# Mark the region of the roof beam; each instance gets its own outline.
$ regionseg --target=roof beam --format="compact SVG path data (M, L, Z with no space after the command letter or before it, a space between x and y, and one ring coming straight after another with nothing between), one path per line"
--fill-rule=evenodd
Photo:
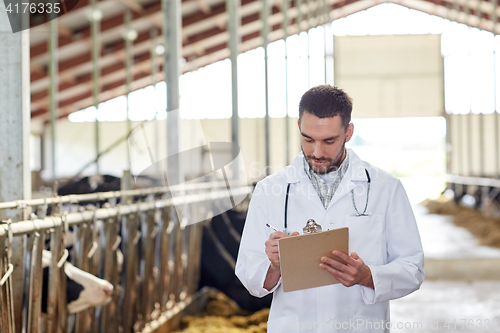
M213 30L208 34L204 34L198 38L184 46L183 55L187 59L206 54L206 50L211 50L214 46L217 48L228 40L228 33L222 30ZM88 74L91 70L89 63L90 59L90 53L86 56L80 58L77 63L62 62L60 65L62 73L69 73L69 68L74 65L82 64L87 66L86 72L73 79L69 82L61 82L60 89L61 92L79 85L87 83L90 79ZM102 75L104 76L110 73L112 69L117 70L123 68L123 63L125 58L123 41L119 41L116 47L113 47L114 52L103 55L101 60L113 59L113 63L102 68ZM261 26L259 21L258 14L244 18L243 21L244 26L239 29L241 34L245 36L259 30ZM150 48L149 30L140 33L136 41L135 56L142 57ZM35 103L42 99L47 97L47 92L42 85L35 85L41 88L32 87L32 102ZM274 8L274 14L270 20L271 24L277 24L281 21L281 16L276 8ZM116 65L117 61L122 65Z
M203 45L204 52L196 58L186 56L189 60L183 68L183 73L193 68L198 68L228 57L229 53L227 47L227 38L220 38L220 36L215 36L211 43ZM246 26L241 28L242 38L241 51L247 51L261 45L262 41L259 35L259 31L261 27L261 23L257 19L249 18L244 19ZM105 92L110 89L115 89L118 83L114 82L108 82L107 77L116 77L114 73L121 70L121 74L124 78L123 63L113 65L103 69L102 74L103 86L102 91ZM284 34L281 30L280 20L282 15L278 8L273 9L274 14L270 18L270 24L272 28L270 35L270 42L282 38ZM36 106L33 116L37 116L43 113L44 106L42 100L43 93L38 96L32 97ZM77 91L81 91L82 88L77 88L77 86L83 86L85 91L90 89L84 84L90 79L87 77L82 77L83 81L76 85L62 87L62 90L73 88ZM68 106L76 103L74 98L69 96L60 102L61 109L67 109ZM147 51L139 57L141 64L144 60L144 66L150 66L150 56ZM89 99L85 96L90 92L82 92L77 95L83 99ZM296 33L296 27L292 26L288 29L290 33ZM292 9L290 13L290 17L296 17L296 10ZM138 62L136 58L136 65L134 65L134 74L137 70ZM191 49L192 51L197 49L195 44ZM125 79L119 79L119 83ZM73 108L74 111L79 108ZM104 99L100 98L101 102ZM202 40L198 43L204 42Z
M183 68L184 72L194 68L198 68L228 57L229 53L227 48L228 32L215 26L226 16L224 5L219 4L212 7L210 13L206 14L201 11L184 18L184 33L190 33L184 43L183 57L189 60ZM76 111L75 107L83 105L86 98L82 95L88 90L88 80L90 53L60 62L61 94L61 110L69 110ZM258 12L260 8L260 1L252 0L244 0L241 10L243 18L240 30L242 37L241 50L244 51L261 45L261 39L258 33L262 25L258 20ZM124 44L121 40L104 47L101 57L103 64L103 80L110 84L121 79L123 72L123 64L119 65L117 60L122 58L124 50ZM380 3L380 0L327 0L331 9L329 15L330 20L345 16ZM450 8L455 9L449 1L413 0L387 0L392 2L429 13L447 17ZM33 72L33 104L34 116L44 112L47 94L42 92L46 85L44 76L39 73ZM133 49L135 58L134 68L143 64L150 65L150 56L145 55L151 44L149 30L140 32ZM489 2L481 1L483 28L493 27L492 21L486 21L493 12L493 5ZM276 5L270 18L272 29L271 35L275 34L278 29L283 17ZM292 7L289 11L289 18L293 20L297 15L297 9ZM288 34L293 34L298 28L294 25L289 27ZM74 102L75 96L82 96L81 102ZM458 9L463 12L465 3L462 1ZM100 98L101 102L104 96L111 96L111 92L107 91ZM151 14L151 16L141 18L151 20L158 14ZM311 6L311 10L315 13L315 6ZM470 0L477 5L478 0ZM134 69L134 79L138 71ZM115 86L111 91L118 91ZM134 89L138 86L133 82ZM276 0L275 5L280 3Z
M91 34L90 29L90 25L84 26L84 28L74 31L74 35L70 38L63 38L60 36L59 42L60 48L69 47L73 43L81 39L90 38ZM122 14L120 14L101 20L101 32L104 38L104 33L124 25L124 18ZM147 19L151 15L158 13L161 9L160 3L153 3L144 7L144 9L139 13L134 13L133 18L134 21L142 18ZM45 41L31 47L30 54L31 59L33 60L47 52L47 47Z
M211 8L210 7L207 3L206 0L196 0L198 8L201 9L199 10L205 14L209 14L211 12Z
M458 3L447 0L387 0L385 1L390 2L405 6L413 9L425 12L432 15L436 15L444 18L448 18L448 10L450 9L457 10L460 15L456 15L454 21L468 25L479 27L480 19L478 15L480 13L482 22L481 28L493 32L493 20L492 22L494 8L492 2L473 0L459 0ZM497 18L500 14L500 7L496 7ZM498 34L500 31L498 27L494 33ZM471 16L464 15L468 10ZM470 18L474 18L474 22L470 22ZM477 9L480 2L480 10ZM439 2L438 6L435 5Z
M90 62L90 53L86 47L87 52L76 57L66 60L61 60L60 63L59 76L69 71L74 71L79 72L78 68ZM204 39L226 31L222 29L210 29L212 30L202 32L192 36L187 39L183 46L185 47L191 45ZM101 55L101 59L108 57L113 53L122 52L124 49L124 43L122 38L111 44L104 45ZM32 88L33 92L37 92L46 85L47 74L43 72L33 72L31 78L32 82ZM138 38L134 42L134 52L138 47L144 50L148 48L150 43L149 34L149 30L139 32ZM255 21L259 17L251 15L243 18L243 24ZM223 19L223 17L218 16L214 17L219 21ZM46 80L43 82L38 83L39 80ZM196 54L201 52L190 52ZM199 49L199 45L194 47ZM254 5L252 9L256 9ZM33 84L33 83L37 82L37 84Z
M183 27L208 18L225 11L225 6L223 2L212 7L211 7L209 12L205 13L201 11L183 17ZM133 22L143 19L148 20L153 16L161 15L161 1L150 3L144 6L140 12L133 13ZM103 19L101 23L101 32L104 39L105 34L111 30L118 28L124 25L124 19L122 13ZM88 38L90 37L90 24L84 27L75 31L73 36L69 39L60 38L59 42L60 48L69 47L73 43L81 39ZM47 48L44 41L32 46L30 52L31 60L34 60L41 56L47 52ZM257 0L243 0L244 3L258 1ZM124 1L137 1L135 0L121 0ZM86 2L89 0L79 0Z
M136 0L118 0L121 2L132 10L138 13L142 12L143 9L141 4Z

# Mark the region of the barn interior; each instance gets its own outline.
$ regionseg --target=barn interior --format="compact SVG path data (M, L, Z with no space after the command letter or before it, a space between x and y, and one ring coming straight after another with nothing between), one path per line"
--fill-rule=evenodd
M339 86L353 98L354 137L346 145L363 159L401 179L414 210L425 253L426 278L420 290L391 303L391 320L401 332L448 330L500 332L500 85L499 0L68 0L18 4L5 0L0 5L0 332L265 332L270 297L259 299L250 295L233 273L248 205L257 182L289 165L302 148L297 123L299 98L310 88L322 84ZM97 288L94 294L80 286L87 283Z

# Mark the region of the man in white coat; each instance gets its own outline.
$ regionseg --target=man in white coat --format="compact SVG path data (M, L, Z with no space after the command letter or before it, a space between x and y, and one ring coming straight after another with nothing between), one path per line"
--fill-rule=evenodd
M393 324L389 317L389 301L409 294L419 288L424 278L423 264L424 260L420 237L410 203L400 181L391 175L359 159L352 150L346 150L345 143L352 138L354 127L351 121L352 102L349 96L339 88L325 85L312 88L303 95L300 102L298 126L301 136L302 150L290 165L281 171L266 178L257 184L251 200L243 233L235 273L252 295L259 297L274 293L268 323L268 332L388 332ZM318 265L336 278L339 284L284 293L281 284L281 276L278 249L278 239L292 235L298 235L309 219L314 219L324 229L349 228L349 255L334 250L332 254L343 259L346 265L327 257L318 258ZM274 232L265 223L282 230Z

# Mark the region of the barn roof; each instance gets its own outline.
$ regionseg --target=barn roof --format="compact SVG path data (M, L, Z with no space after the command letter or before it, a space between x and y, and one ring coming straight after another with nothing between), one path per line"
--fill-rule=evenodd
M96 2L103 15L100 26L100 86L99 101L102 102L126 93L126 62L124 37L125 23L124 11L128 8L132 9L131 27L139 33L132 46L133 63L131 89L135 90L153 84L151 48L153 44L151 34L156 33L161 44L163 17L160 0L105 0ZM92 92L91 32L88 16L90 8L89 0L79 0L77 6L59 19L58 46L59 70L58 116L62 118L75 111L93 105ZM313 27L324 24L325 11L321 9L326 7L331 21L385 2L391 2L493 32L493 22L498 20L498 0L392 0L388 1L372 0L302 0L302 18L306 17L309 9L311 22L303 22L301 27ZM226 0L182 0L182 36L183 42L182 55L186 61L182 69L184 73L229 57L226 5ZM30 28L31 90L31 118L47 118L49 87L47 25ZM262 46L260 13L261 0L241 0L241 38L240 51L244 52ZM270 29L269 42L283 38L284 32L282 28L283 18L281 6L283 0L268 0L271 7L269 22ZM290 0L288 15L290 21L288 35L298 33L296 0ZM162 65L164 56L156 54L161 73L156 78L163 79ZM496 4L496 14L493 9Z

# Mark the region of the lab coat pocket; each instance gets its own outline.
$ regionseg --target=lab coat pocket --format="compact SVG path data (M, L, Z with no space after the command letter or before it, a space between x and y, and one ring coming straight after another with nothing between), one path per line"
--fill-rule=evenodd
M297 316L285 316L287 317L276 318L278 319L269 320L267 324L267 333L298 333L300 324Z
M374 214L370 216L348 216L347 226L349 227L349 252L356 252L363 261L367 264L382 264L384 247L383 242L385 238L384 233L384 229L383 216L379 214Z

